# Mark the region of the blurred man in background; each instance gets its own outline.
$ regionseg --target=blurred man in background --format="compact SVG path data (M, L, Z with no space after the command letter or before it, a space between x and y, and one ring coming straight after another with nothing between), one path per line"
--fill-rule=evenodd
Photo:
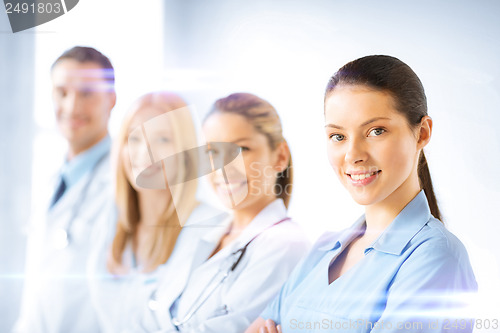
M44 199L46 203L45 217L33 219L29 230L26 260L26 276L20 315L13 332L99 332L99 327L91 302L86 277L86 262L95 237L92 233L94 225L105 219L111 208L113 198L111 184L109 154L111 143L107 128L110 115L116 101L114 85L114 69L109 59L97 50L87 47L74 47L61 55L54 63L51 70L53 89L53 100L58 128L68 144L68 150L63 164L53 181L52 195Z

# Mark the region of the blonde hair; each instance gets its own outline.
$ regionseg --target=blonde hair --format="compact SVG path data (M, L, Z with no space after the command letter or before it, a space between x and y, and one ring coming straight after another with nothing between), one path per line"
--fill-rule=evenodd
M267 101L249 93L234 93L226 97L217 100L210 111L205 118L206 119L211 115L215 113L232 113L240 115L246 118L254 127L256 131L266 136L268 140L269 145L272 150L276 149L281 142L286 142L282 132L282 125L276 109ZM278 174L275 186L277 197L283 199L285 206L288 207L292 192L293 182L292 157L290 153L288 167Z
M107 265L110 272L117 273L123 269L122 260L125 249L132 241L137 232L140 216L137 191L133 188L126 176L123 158L121 152L128 139L130 123L135 114L145 107L153 107L167 112L179 109L187 106L184 100L175 94L166 92L155 92L143 96L135 102L122 124L117 140L116 155L116 202L118 210L118 219L114 238L111 247ZM185 222L186 218L198 203L195 197L197 186L196 178L191 176L191 181L178 184L169 201L165 203L165 208L156 224L158 228L151 241L147 243L146 254L148 258L144 264L144 271L151 271L167 261L173 250L182 226ZM189 112L174 112L169 119L172 124L172 129L176 151L181 152L196 146L196 132ZM178 177L190 178L186 175L196 172L196 163L190 159L189 154L179 154L177 169ZM171 190L167 187L166 191Z

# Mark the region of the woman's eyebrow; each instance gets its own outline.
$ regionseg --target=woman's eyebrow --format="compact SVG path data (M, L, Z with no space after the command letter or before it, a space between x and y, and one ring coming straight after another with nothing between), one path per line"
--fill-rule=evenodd
M238 139L233 141L233 143L237 143L243 141L249 140L249 138L240 138Z
M390 120L390 118L384 117L374 117L376 118L372 118L372 119L365 122L360 125L360 127L362 127L379 120Z
M361 124L360 127L362 127L379 120L390 120L390 118L384 117L375 117ZM341 126L333 124L328 124L324 126L327 127L341 129L341 130L345 129Z
M344 128L340 126L333 124L329 124L325 125L325 128L329 127L331 128L335 128L343 130Z
M218 142L231 143L236 144L242 141L246 141L251 139L249 138L240 138L235 140L229 141L212 141L208 142L208 144L216 142Z

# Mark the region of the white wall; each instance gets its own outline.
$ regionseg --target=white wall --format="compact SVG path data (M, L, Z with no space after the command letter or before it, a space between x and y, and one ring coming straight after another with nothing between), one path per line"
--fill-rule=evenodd
M19 277L19 273L23 271L23 261L18 259L24 255L25 243L25 237L20 231L20 226L28 219L30 203L33 129L33 97L34 84L32 76L34 65L35 36L31 34L23 34L16 37L11 33L7 15L0 11L0 162L0 311L1 315L0 324L0 332L7 332L16 314L23 282Z

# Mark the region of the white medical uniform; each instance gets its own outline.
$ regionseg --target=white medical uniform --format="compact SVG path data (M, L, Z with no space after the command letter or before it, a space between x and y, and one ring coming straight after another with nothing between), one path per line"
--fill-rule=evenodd
M26 275L20 316L14 328L13 332L35 332L40 333L71 332L78 333L99 332L97 317L92 305L86 277L86 266L89 250L93 245L93 240L90 236L95 225L101 222L113 200L110 178L110 168L109 153L111 141L107 136L97 144L65 164L65 167L73 168L73 176L79 174L74 184L69 184L63 196L50 208L50 201L45 205L43 214L34 216L29 229L25 271ZM69 235L67 247L60 248L61 238L56 237L64 230ZM56 177L52 189L56 188L60 177ZM47 199L51 199L50 194Z
M144 332L177 332L172 323L171 311L178 320L183 321L192 309L194 303L201 300L201 305L191 318L181 327L179 331L197 333L214 332L236 333L244 331L274 297L302 256L308 252L310 244L299 225L289 219L274 226L272 225L286 218L287 211L281 199L276 199L261 211L245 229L239 237L207 260L216 247L232 221L230 216L225 222L226 228L222 230L215 230L201 239L196 246L195 258L192 263L191 273L185 287L179 292L175 302L168 302L172 298L168 279L164 280L157 293L157 297L160 303L159 310L149 311L150 315L145 317L143 322ZM258 235L249 245L243 258L222 284L218 283L236 259L232 253L246 245L255 235ZM199 296L215 287L215 291L207 298ZM163 297L164 292L170 292L166 302Z
M152 272L146 273L141 272L141 267L137 266L130 246L127 247L123 255L124 266L132 268L126 275L114 276L109 273L106 268L106 262L110 247L116 232L116 213L109 219L105 230L96 232L101 235L99 243L89 261L88 270L92 299L99 318L102 333L135 331L132 326L139 321L139 317L147 306L153 292L157 288L160 277L168 280L170 285L185 281L194 252L193 244L197 242L201 237L214 228L222 229L220 224L228 215L205 204L199 204L193 211L182 229L177 240L173 251L167 262Z

